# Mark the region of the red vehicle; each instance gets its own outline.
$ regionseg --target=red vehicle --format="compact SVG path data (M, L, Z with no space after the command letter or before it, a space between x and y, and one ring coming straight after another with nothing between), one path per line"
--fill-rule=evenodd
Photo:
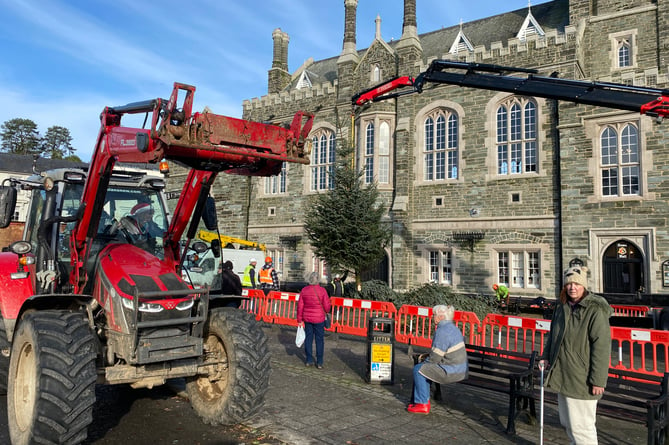
M129 384L134 387L153 387L175 378L185 378L187 392L195 411L208 424L234 424L259 411L269 384L270 362L266 336L252 316L237 308L240 297L220 295L207 288L194 290L181 278L182 261L204 215L213 215L205 222L208 227L217 226L208 192L219 172L265 176L279 173L283 162L309 163L305 144L314 116L297 113L289 129L207 113L192 113L194 86L175 83L170 100L158 99L103 109L101 127L90 166L86 169L61 169L38 173L28 179L8 179L0 190L0 228L8 225L16 205L17 190L28 190L31 198L23 239L0 252L0 389L7 390L9 430L12 444L55 443L77 444L85 440L92 420L96 384ZM164 197L165 177L135 168L128 168L128 164L157 164L165 159L191 168L173 214L168 211ZM127 114L145 113L149 128L122 127L121 120Z

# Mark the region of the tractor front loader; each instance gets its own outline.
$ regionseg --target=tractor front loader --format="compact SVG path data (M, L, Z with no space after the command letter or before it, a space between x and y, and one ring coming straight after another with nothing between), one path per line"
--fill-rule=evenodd
M192 111L194 87L175 82L171 97L105 108L101 114L101 127L89 167L36 172L33 176L6 180L0 189L0 227L7 227L14 215L18 190L29 192L30 202L23 238L2 250L0 259L0 390L7 392L9 433L13 445L44 443L76 444L86 440L88 426L92 423L96 384L128 384L134 387L152 387L176 378L184 378L192 406L206 424L235 424L260 410L269 384L270 360L266 336L255 319L206 287L195 289L182 279L182 263L203 215L216 214L208 209L210 188L219 173L265 176L279 173L283 162L309 163L306 141L314 116L298 112L289 128ZM156 169L134 168L157 164L167 160L191 168L173 213L169 212L164 195L165 179ZM124 115L145 113L147 129L121 126Z

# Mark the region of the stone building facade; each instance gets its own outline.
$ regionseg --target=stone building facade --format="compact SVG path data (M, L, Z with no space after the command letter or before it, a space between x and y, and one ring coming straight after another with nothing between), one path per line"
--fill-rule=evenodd
M306 272L327 273L327 266L313 255L302 225L305 197L328 190L336 144L355 143L355 165L364 171L363 180L376 182L387 212L383 222L392 228L393 240L376 274L398 291L436 281L463 293L489 293L493 283L507 283L513 295L556 297L561 285L561 271L574 261L588 266L595 292L622 294L669 293L669 231L667 226L669 182L668 126L638 113L446 85L431 85L421 94L411 94L352 110L351 95L396 76L417 76L434 58L537 69L540 74L661 88L668 88L669 3L652 0L557 0L439 30L419 34L416 16L417 0L405 0L402 37L392 42L381 39L381 19L376 20L376 34L373 42L355 42L357 0L344 0L345 25L342 52L326 60L309 60L292 73L287 64L289 36L278 28L273 34L274 48L266 96L243 101L244 119L287 123L298 109L314 113L312 165L287 165L280 176L269 178L222 177L215 191L222 232L266 243L285 282L300 281Z

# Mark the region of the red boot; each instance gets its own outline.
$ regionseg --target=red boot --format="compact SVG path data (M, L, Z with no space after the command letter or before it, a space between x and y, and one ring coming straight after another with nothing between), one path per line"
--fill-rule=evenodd
M423 404L409 404L407 408L407 411L412 413L416 413L429 414L430 410L430 401L427 402L429 403Z

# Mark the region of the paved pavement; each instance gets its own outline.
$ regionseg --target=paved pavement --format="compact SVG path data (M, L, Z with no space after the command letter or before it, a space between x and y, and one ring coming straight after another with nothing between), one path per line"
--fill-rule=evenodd
M411 396L412 380L412 361L406 345L396 344L394 350L395 368L393 385L383 385L366 382L366 363L367 339L326 333L324 369L304 366L304 351L294 345L295 328L265 325L265 330L270 340L272 352L272 377L266 405L262 412L246 422L247 426L264 430L282 442L293 445L343 444L352 445L367 445L395 443L432 444L447 442L457 444L536 444L540 442L540 428L538 424L530 425L524 413L516 421L517 434L513 437L505 433L508 399L506 395L461 384L443 386L444 400L440 402L432 401L432 412L428 415L408 413L405 408ZM634 445L646 443L646 429L644 425L605 417L598 417L599 444ZM569 441L559 423L556 405L545 404L543 438L544 444L565 444Z

